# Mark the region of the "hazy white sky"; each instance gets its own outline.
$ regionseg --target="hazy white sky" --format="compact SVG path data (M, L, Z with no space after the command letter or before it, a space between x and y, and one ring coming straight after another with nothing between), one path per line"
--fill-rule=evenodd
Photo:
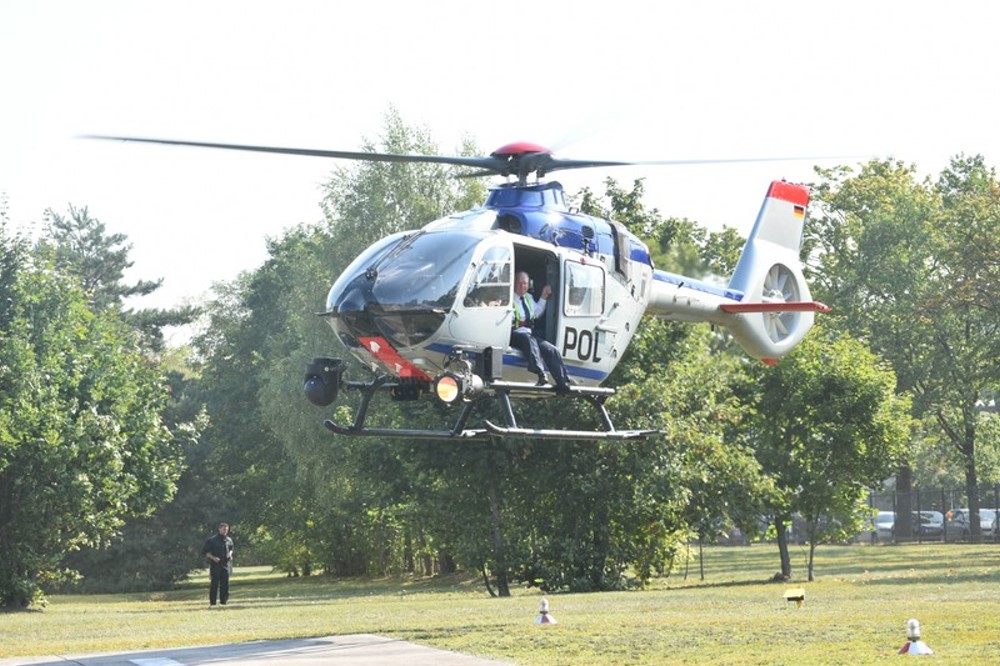
M994 2L923 3L910 0L651 2L510 1L505 2L433 1L146 2L99 0L0 0L0 188L17 227L38 226L46 207L65 213L69 204L85 206L113 232L125 232L133 244L134 278L167 278L155 305L171 305L201 297L214 281L227 280L263 261L266 239L295 224L319 219L320 186L336 163L328 160L83 141L75 135L97 133L353 150L365 139L377 140L385 111L393 103L407 123L425 125L446 153L467 133L487 152L516 139L552 145L562 157L636 160L813 155L895 156L935 175L957 153L983 153L990 164L1000 164L1000 91L996 39L1000 5ZM810 180L811 162L744 165L634 168L557 175L571 190L612 175L624 183L645 175L649 201L665 214L690 217L714 228L726 224L748 231L770 179Z

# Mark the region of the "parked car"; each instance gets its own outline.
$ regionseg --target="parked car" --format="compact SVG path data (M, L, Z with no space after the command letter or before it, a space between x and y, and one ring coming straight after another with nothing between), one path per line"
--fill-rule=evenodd
M878 541L892 542L894 533L895 513L891 511L881 511L874 517L874 528Z
M911 537L924 539L941 537L944 532L944 515L936 511L913 511L911 518ZM876 535L880 541L892 541L896 539L895 518L895 513L890 511L881 511L876 516L874 520Z
M953 510L947 524L948 533L951 537L963 539L969 538L971 534L971 515L967 508ZM981 535L986 536L996 536L1000 530L998 523L998 511L991 509L979 509Z
M913 511L913 536L922 538L931 537L940 537L944 531L944 517L942 513L935 511Z

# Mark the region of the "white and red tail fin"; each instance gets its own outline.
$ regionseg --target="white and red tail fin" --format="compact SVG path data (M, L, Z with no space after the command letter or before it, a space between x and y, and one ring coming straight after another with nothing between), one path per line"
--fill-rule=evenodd
M829 310L824 304L813 302L803 274L799 255L805 215L809 200L809 190L803 186L775 180L771 184L728 287L722 288L658 270L654 272L647 310L650 314L670 319L711 322L728 328L737 342L753 357L766 361L773 361L791 350L805 335L812 326L815 312Z
M760 261L775 261L783 259L788 264L798 264L805 215L809 200L809 191L805 186L780 181L772 181L753 228L749 236L729 286L748 295L759 281Z
M739 303L721 304L720 309L739 318L729 325L735 339L754 357L766 360L778 358L792 349L812 327L815 311L827 311L826 306L811 301L811 294L802 272L800 250L805 216L809 201L809 190L804 186L775 180L770 186L729 285L729 291L743 293Z

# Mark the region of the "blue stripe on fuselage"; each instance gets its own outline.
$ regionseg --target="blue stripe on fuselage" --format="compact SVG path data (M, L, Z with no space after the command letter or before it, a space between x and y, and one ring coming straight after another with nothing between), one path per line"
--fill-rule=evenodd
M576 367L570 364L565 364L566 370L570 376L583 377L600 382L606 378L608 373L595 369ZM519 352L515 350L506 350L503 356L503 362L504 366L515 367L527 369L527 362ZM441 343L434 343L427 346L426 349L437 353L448 354L452 351L454 346Z
M653 273L653 280L688 288L721 297L737 301L742 301L745 295L743 292L710 284L679 275L656 269Z

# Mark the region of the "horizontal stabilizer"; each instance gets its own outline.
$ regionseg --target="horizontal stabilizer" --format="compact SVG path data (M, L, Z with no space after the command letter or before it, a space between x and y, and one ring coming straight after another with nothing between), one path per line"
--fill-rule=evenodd
M774 302L728 303L721 304L718 308L724 312L733 314L744 313L785 312L814 312L829 313L832 308L826 304L816 301L800 302Z

